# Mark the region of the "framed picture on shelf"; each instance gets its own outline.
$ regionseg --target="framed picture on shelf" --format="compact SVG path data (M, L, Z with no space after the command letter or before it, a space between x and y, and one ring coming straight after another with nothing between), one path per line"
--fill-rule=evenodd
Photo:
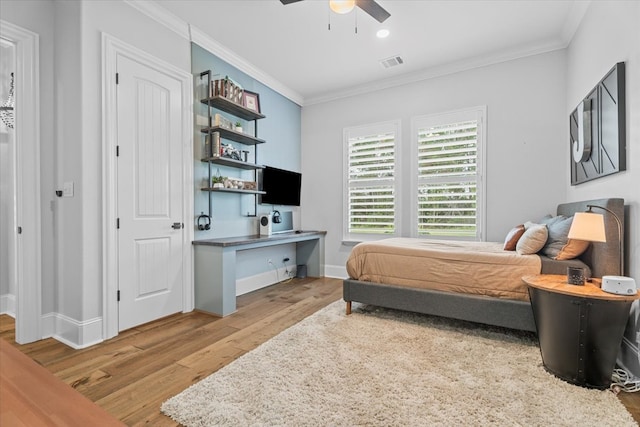
M245 90L244 91L242 103L244 107L257 113L260 113L259 94Z

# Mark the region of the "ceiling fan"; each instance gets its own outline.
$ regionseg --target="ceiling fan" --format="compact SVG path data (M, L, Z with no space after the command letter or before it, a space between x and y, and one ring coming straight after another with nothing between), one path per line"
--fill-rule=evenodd
M338 13L347 13L352 10L354 6L357 6L365 12L381 23L391 16L391 15L374 0L329 0L329 2L331 9ZM298 2L303 0L280 0L283 5L287 5L293 3Z

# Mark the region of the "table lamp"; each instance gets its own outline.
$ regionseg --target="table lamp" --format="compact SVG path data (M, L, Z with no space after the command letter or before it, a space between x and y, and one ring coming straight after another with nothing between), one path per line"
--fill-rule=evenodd
M581 240L595 242L607 242L603 215L592 211L593 208L601 209L611 214L617 222L620 259L619 268L619 276L603 276L601 289L606 292L617 294L628 295L636 294L636 287L634 278L624 277L624 263L622 233L622 225L620 219L614 212L607 208L595 205L587 205L588 211L575 213L568 235L569 239Z

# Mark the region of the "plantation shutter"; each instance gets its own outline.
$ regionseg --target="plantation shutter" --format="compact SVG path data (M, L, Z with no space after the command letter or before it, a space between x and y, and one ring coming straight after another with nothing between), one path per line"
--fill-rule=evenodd
M396 205L395 187L396 175L396 131L395 126L378 126L368 129L356 128L346 130L346 155L347 183L345 203L347 207L346 226L348 235L358 234L389 235L396 233L396 221L395 217Z
M432 117L417 125L417 236L426 236L462 238L478 238L480 234L478 226L478 183L480 178L479 157L480 119L476 117L470 120L451 120L459 117L444 114L442 118Z

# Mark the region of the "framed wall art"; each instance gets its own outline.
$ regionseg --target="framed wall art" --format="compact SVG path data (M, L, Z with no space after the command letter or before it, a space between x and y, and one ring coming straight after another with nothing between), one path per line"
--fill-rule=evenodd
M257 113L260 113L260 109L259 94L245 90L244 93L242 105L246 108Z
M579 104L570 116L570 155L571 185L575 185L626 170L625 67L624 61L616 64Z

